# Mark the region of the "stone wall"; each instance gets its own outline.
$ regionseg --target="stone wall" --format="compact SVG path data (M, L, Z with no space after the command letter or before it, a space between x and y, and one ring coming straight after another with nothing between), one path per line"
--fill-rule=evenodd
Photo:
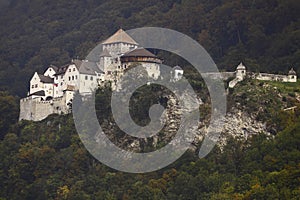
M59 114L65 114L69 112L68 106L66 105L66 101L65 97L55 98L53 100L47 101L42 101L38 98L27 97L20 100L20 113L19 120L23 120L21 119L28 120L39 121L46 118L49 115L54 113Z

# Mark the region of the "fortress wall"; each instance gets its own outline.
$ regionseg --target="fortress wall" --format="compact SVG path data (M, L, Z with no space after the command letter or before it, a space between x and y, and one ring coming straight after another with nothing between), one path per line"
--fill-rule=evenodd
M68 113L68 108L65 103L65 98L57 98L50 101L42 101L35 99L27 98L25 98L20 100L20 115L19 120L25 119L26 120L40 121L40 120L44 119L49 115L54 113L61 114Z
M235 72L221 72L219 73L202 73L201 75L205 77L207 77L211 79L218 79L219 77L223 80L226 80L232 77L235 77Z
M23 119L28 120L33 120L33 116L32 111L36 110L35 109L35 105L34 100L28 97L29 98L24 98L20 100L20 110L19 121Z

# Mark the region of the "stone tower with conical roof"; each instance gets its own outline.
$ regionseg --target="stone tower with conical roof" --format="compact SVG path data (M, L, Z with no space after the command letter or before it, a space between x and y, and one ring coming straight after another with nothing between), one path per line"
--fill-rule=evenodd
M293 68L291 68L291 69L288 73L288 82L297 82L297 75Z
M245 78L246 74L246 68L243 64L242 62L237 66L236 71L236 78L241 79L239 80L243 80Z
M119 30L103 42L102 41L103 49L102 49L104 52L105 48L113 58L118 57L119 57L126 52L127 52L136 48L137 48L138 44L138 43L131 38L123 29L119 29Z

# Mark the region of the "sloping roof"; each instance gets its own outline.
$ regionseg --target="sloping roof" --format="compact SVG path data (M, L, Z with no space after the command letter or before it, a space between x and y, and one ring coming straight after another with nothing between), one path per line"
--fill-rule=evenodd
M124 54L122 57L146 57L157 58L157 56L153 54L149 51L143 48L137 48Z
M34 96L32 95L39 96L45 96L45 91L44 90L40 90L40 91L35 92L29 95L30 96Z
M59 68L53 65L50 65L50 69L51 67L57 74L57 72Z
M119 43L125 43L137 45L139 44L131 38L123 29L119 29L119 30L103 42L102 44L106 44Z
M111 57L111 56L108 50L106 48L101 52L100 57Z
M245 70L246 68L243 64L242 62L237 66L237 70Z
M103 73L103 71L99 69L96 63L97 62L85 61L77 60L73 60L73 62L77 68L80 74L81 74L95 75L95 71L97 73Z
M177 66L173 67L173 70L183 70L180 66L176 65Z
M70 65L68 64L65 65L60 67L59 66L58 70L57 70L55 75L60 75L65 73L67 69L67 67Z
M39 74L38 73L39 79L40 77L41 82L46 83L54 83L54 79L49 77L50 76L46 76Z
M291 69L288 73L288 75L296 75L296 73L292 67Z

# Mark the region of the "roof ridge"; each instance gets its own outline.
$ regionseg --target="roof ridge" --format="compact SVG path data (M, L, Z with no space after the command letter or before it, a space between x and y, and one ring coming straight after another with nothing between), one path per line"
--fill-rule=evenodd
M138 43L122 29L120 29L116 32L103 42L101 43L105 45L105 44L120 43L126 43L131 44L138 45Z

